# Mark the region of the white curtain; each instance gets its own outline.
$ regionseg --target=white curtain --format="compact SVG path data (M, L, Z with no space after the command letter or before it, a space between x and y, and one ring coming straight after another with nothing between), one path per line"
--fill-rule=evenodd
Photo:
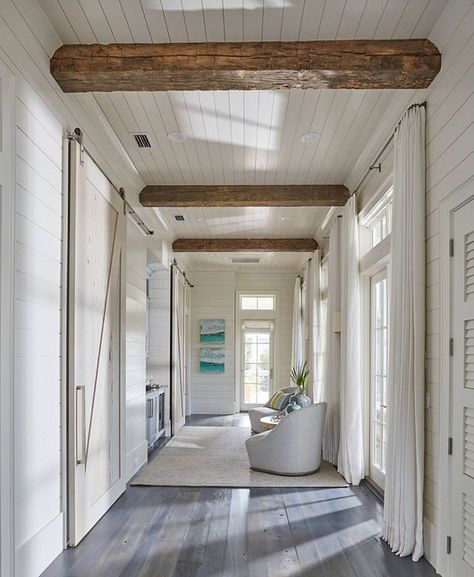
M328 281L327 274L328 270L327 261L324 263L321 261L319 265L319 314L315 355L316 369L316 389L315 402L327 402L326 368L327 364L327 352L326 348L327 336L327 317Z
M316 250L308 261L305 272L304 295L304 323L305 345L305 358L310 372L309 381L309 386L307 392L313 402L321 402L322 398L322 393L320 385L320 372L321 368L318 362L318 352L321 346L320 291L320 251Z
M424 316L425 192L425 111L423 107L415 106L407 111L401 120L395 133L394 146L394 177L391 246L392 262L390 304L388 405L387 426L388 434L384 518L384 537L395 552L402 556L412 555L415 561L423 555L423 525L424 431L424 342L425 320Z
M323 378L326 392L324 399L327 403L327 410L323 448L323 458L337 466L338 459L340 424L340 333L334 330L337 320L340 316L340 267L341 263L340 252L341 218L337 218L330 229L329 236L328 275L328 291L326 325L325 329L326 337L326 360Z
M300 277L297 277L295 281L293 303L293 315L292 338L292 350L291 367L299 366L303 362L304 356L303 318L302 285Z
M364 476L363 427L363 393L362 388L360 342L361 338L360 321L359 233L355 199L353 195L346 203L342 222L341 243L341 348L340 375L340 440L338 456L338 470L348 482L357 486Z
M172 410L172 434L176 434L185 422L185 413L186 409L185 405L186 387L186 344L187 340L186 333L186 320L187 288L181 273L178 270L173 264L172 269L172 278L173 282L172 295L173 306L172 311L172 382L171 386Z

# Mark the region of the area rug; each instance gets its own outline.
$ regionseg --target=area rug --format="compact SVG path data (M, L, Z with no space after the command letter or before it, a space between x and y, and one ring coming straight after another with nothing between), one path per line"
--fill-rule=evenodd
M344 487L348 485L329 462L323 462L319 471L310 475L294 477L279 476L250 470L245 441L250 435L249 429L234 427L184 426L136 476L132 481L131 485L194 487L231 487L236 488L259 487Z

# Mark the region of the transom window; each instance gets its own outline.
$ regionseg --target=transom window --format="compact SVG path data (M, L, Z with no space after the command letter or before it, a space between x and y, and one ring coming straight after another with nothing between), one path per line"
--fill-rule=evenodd
M367 251L375 247L391 233L392 221L392 188L390 188L375 206L371 209L369 213L365 215L361 222L362 227L367 231L365 234L367 238L366 247Z
M240 306L241 310L273 311L275 308L275 295L240 295Z

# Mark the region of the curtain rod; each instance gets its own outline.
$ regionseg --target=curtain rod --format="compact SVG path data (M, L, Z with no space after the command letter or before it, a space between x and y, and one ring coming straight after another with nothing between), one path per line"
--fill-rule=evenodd
M81 165L84 164L84 151L90 157L92 161L100 171L112 187L119 195L123 200L126 213L133 219L135 223L145 235L149 236L154 234L153 230L149 229L141 218L126 199L125 189L121 187L119 188L116 186L104 171L99 164L84 145L84 137L83 132L80 128L76 127L73 133L68 133L67 136L68 140L74 140L80 145L80 161Z
M389 138L384 144L381 149L377 154L375 158L366 171L355 188L351 195L352 196L357 195L362 185L373 170L377 170L379 173L381 172L382 164L379 160L390 145L394 139L395 133L404 115L413 108L417 108L421 107L426 108L426 101L420 103L415 103L410 106L404 111L393 129L392 133Z
M194 288L194 286L189 280L186 275L185 271L182 270L179 266L176 259L173 259L172 264L172 266L176 268L179 273L183 276L185 282L189 288Z

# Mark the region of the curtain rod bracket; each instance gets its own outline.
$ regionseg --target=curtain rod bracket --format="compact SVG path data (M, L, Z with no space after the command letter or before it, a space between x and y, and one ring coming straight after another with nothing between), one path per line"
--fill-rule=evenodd
M357 184L350 196L356 196L359 190L372 170L377 170L380 174L381 170L381 161L379 161L384 153L387 149L394 139L394 135L401 120L406 113L414 108L423 107L421 108L426 108L428 102L424 101L420 103L415 103L408 107L403 113L393 129L391 134L389 138L385 143L376 156L374 160Z

